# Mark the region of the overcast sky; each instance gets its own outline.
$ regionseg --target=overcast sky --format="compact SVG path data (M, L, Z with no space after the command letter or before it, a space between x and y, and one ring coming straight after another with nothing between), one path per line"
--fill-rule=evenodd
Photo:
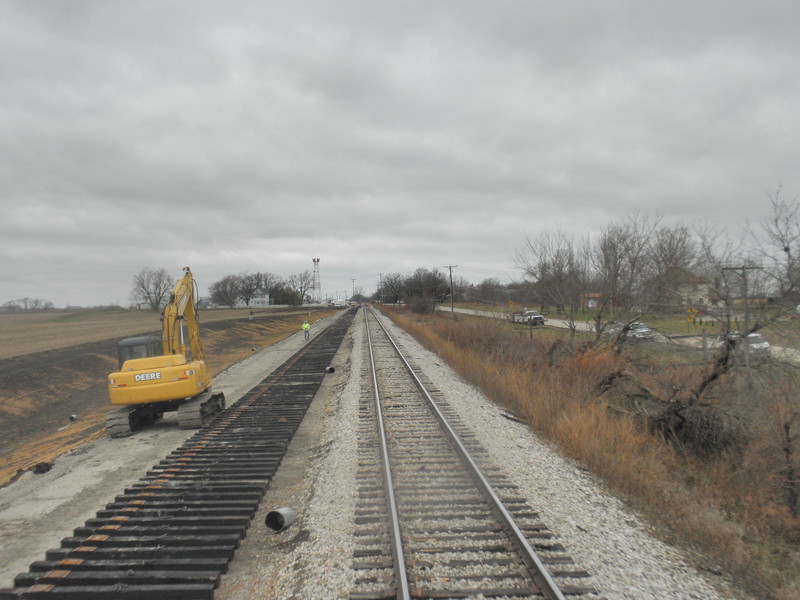
M475 283L487 278L520 279L514 258L528 236L557 227L582 235L639 207L672 223L716 222L735 232L766 214L770 191L782 185L785 197L800 194L800 4L796 0L644 2L640 0L585 2L427 0L423 2L330 1L0 0L0 303L27 296L65 305L127 304L133 275L143 268L165 268L177 279L188 264L205 294L210 284L229 274L266 270L284 276L313 269L312 258L319 257L323 294L342 297L355 287L371 294L381 274L457 266L453 273Z

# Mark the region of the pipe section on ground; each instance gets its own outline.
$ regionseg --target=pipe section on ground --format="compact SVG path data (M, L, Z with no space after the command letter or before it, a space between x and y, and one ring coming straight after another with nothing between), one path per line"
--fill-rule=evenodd
M276 532L282 531L291 525L295 518L295 513L291 508L283 507L269 512L264 520L267 527Z

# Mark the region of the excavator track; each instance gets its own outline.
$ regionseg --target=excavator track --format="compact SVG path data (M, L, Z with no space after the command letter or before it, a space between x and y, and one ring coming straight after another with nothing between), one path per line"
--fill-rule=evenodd
M130 435L134 432L130 424L130 407L123 407L115 410L108 414L105 423L106 430L109 436L113 438L125 437Z
M180 429L196 429L201 428L210 421L213 416L225 409L225 400L223 392L218 393L204 392L198 396L181 404L178 409L178 421Z
M125 437L130 435L136 431L153 423L163 415L163 411L156 405L139 405L137 406L124 406L117 409L108 414L105 423L106 430L110 437L114 438Z
M164 407L154 404L133 406L123 406L109 413L106 418L105 427L109 436L113 438L125 437L153 423L163 415ZM198 429L207 425L214 416L226 408L224 393L203 392L205 393L180 404L177 410L179 427L183 429Z

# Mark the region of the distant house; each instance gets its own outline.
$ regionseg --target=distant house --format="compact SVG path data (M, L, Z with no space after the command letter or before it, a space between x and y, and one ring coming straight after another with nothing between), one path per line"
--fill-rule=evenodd
M589 293L582 293L580 297L580 308L585 310L586 309L595 309L599 307L601 303L602 299L602 294L595 292Z
M714 285L706 279L684 269L670 268L663 275L647 280L645 291L650 301L666 310L670 310L677 306L711 307L718 305L719 295ZM580 294L580 307L584 310L590 310L600 307L605 301L602 293L594 292Z
M260 292L255 294L251 300L250 305L252 307L257 307L261 308L269 306L270 302L270 296L268 292Z
M681 268L669 268L662 277L658 278L658 286L662 299L670 303L688 306L712 306L717 304L717 294L712 283L706 279Z
M265 292L258 292L251 298L249 306L251 308L264 308L269 306L270 302L270 297L269 293ZM243 301L239 300L236 305L237 308L245 308L246 306Z

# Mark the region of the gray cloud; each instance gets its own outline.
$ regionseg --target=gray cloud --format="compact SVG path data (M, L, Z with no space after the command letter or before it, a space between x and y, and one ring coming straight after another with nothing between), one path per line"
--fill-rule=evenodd
M800 7L776 0L738 7L722 1L651 6L630 0L600 3L482 2L387 4L361 1L280 3L183 1L122 3L98 0L25 2L21 0L0 4L0 296L0 302L24 296L47 298L59 305L126 302L133 274L145 266L168 268L177 275L189 263L205 287L230 272L268 270L284 275L311 269L313 256L320 256L323 289L374 288L379 274L459 264L468 278L515 277L514 255L528 234L557 225L580 234L640 207L677 222L709 221L737 229L766 212L768 191L782 184L790 195L800 194L796 64Z

